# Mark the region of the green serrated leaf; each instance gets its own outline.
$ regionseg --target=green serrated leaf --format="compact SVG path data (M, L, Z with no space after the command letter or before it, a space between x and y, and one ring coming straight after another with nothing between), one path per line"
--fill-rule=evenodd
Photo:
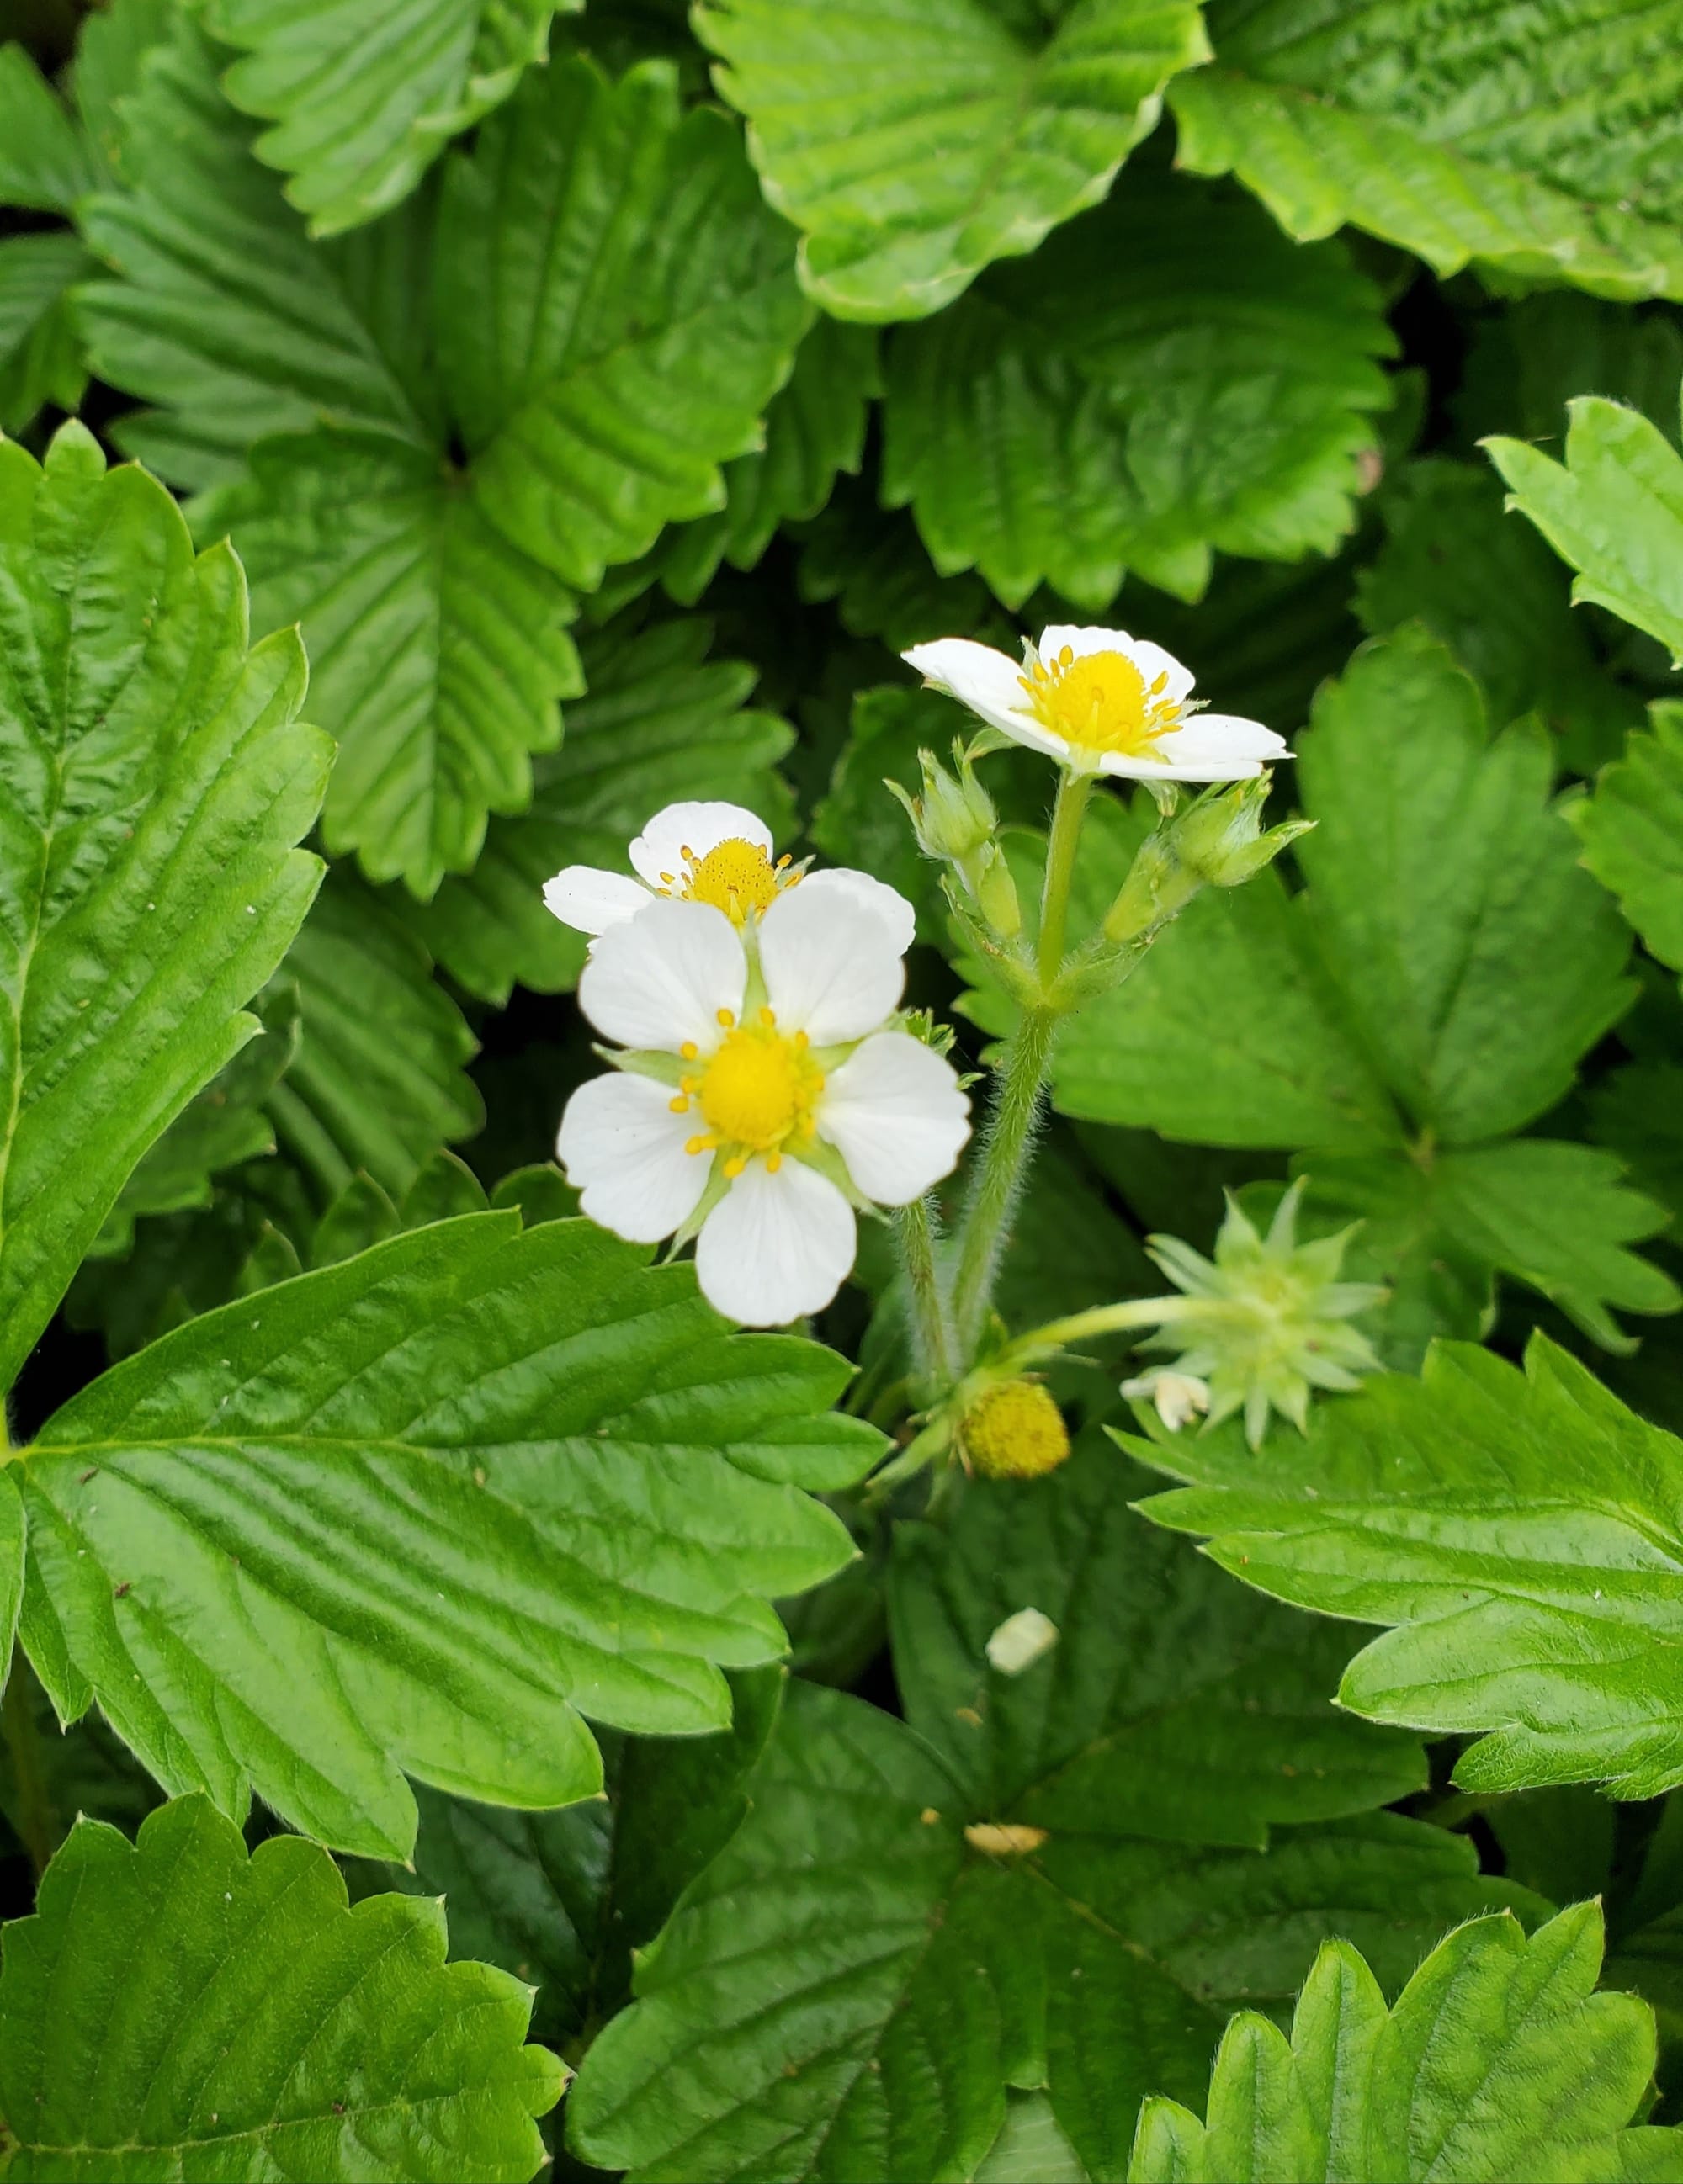
M1289 2037L1267 2020L1247 2014L1230 2021L1214 2062L1205 2123L1170 2099L1145 2103L1127 2172L1130 2184L1292 2184L1311 2176L1331 2184L1424 2184L1428 2178L1546 2177L1552 2184L1599 2184L1605 2178L1683 2176L1683 2132L1626 2126L1642 2112L1656 2050L1652 2013L1633 1996L1594 1992L1604 1947L1600 1907L1585 1903L1563 1913L1529 1939L1513 1919L1485 1918L1460 1927L1431 1951L1390 2010L1367 1962L1346 1941L1324 1944L1299 1998Z
M523 812L532 797L532 754L552 749L562 736L559 701L583 689L579 660L566 627L576 611L571 593L488 523L466 482L431 453L378 435L330 431L263 442L252 453L248 481L204 500L194 513L199 536L231 534L251 576L254 616L265 626L303 623L310 650L314 705L344 738L323 815L324 843L336 855L357 850L371 879L404 878L417 896L430 897L446 873L471 871L482 844L488 814Z
M1484 443L1510 490L1509 504L1529 517L1565 561L1580 571L1573 585L1573 599L1594 601L1667 645L1676 666L1683 666L1683 457L1653 423L1636 411L1597 396L1582 396L1569 403L1564 465L1521 442L1496 437Z
M1588 775L1617 751L1625 729L1641 721L1641 699L1608 675L1581 618L1571 617L1567 577L1541 539L1505 517L1499 485L1486 470L1433 457L1408 465L1386 484L1378 501L1387 533L1385 544L1357 578L1357 610L1371 634L1389 633L1411 620L1421 621L1480 683L1497 723L1535 711L1555 736L1565 763Z
M421 1825L412 1865L365 1868L377 1885L449 1901L454 1950L495 1964L538 1986L532 2027L539 2037L564 2051L628 2000L633 1953L654 1940L681 1892L738 1829L747 1810L746 1786L777 1717L783 1671L768 1667L732 1675L733 1719L729 1731L705 1737L627 1739L608 1752L608 1797L549 1814L519 1814L420 1791Z
M86 371L68 303L69 290L93 270L93 262L75 235L56 231L0 237L0 430L18 437L49 402L68 411L78 405L86 383Z
M1456 1780L1468 1789L1503 1791L1556 1782L1605 1780L1618 1797L1651 1797L1683 1780L1683 1697L1668 1669L1683 1602L1675 1570L1683 1553L1676 1520L1683 1444L1636 1417L1567 1354L1539 1334L1529 1347L1525 1372L1468 1345L1439 1344L1428 1357L1423 1379L1384 1375L1357 1396L1316 1412L1307 1442L1276 1440L1251 1458L1225 1434L1135 1447L1150 1462L1195 1485L1144 1505L1156 1521L1214 1536L1207 1552L1249 1585L1326 1613L1396 1626L1359 1653L1340 1685L1340 1702L1370 1717L1441 1731L1490 1731L1459 1760Z
M439 1146L471 1138L483 1124L483 1105L465 1068L477 1045L454 1004L432 978L428 956L405 919L343 866L334 869L287 957L282 975L297 988L301 1014L299 1052L266 1102L281 1144L309 1178L322 1205L338 1194L359 1171L365 1172L394 1197L401 1197Z
M257 156L291 176L287 195L309 217L313 235L328 236L376 217L405 198L451 136L471 126L510 95L525 68L544 59L555 0L408 0L395 8L384 0L213 0L206 21L215 35L245 53L223 76L227 96L245 112L278 124L257 139Z
M567 2075L551 2054L525 2044L531 1997L513 1978L483 1964L446 1964L443 1907L388 1894L350 1908L332 1858L296 1836L275 1836L248 1858L237 1828L197 1797L166 1807L143 1822L136 1845L99 1820L81 1819L43 1878L36 1915L8 1925L0 1990L0 2106L8 2126L7 2176L22 2184L96 2175L109 2184L142 2184L164 2173L211 2175L239 2184L281 2174L393 2181L482 2178L489 2184L524 2184L544 2157L534 2120L554 2106Z
M1156 124L1165 81L1208 56L1194 0L1095 0L1050 9L978 0L932 0L883 9L849 0L714 0L694 11L696 32L722 64L713 70L716 89L744 114L768 199L803 230L802 279L825 309L844 318L883 320L924 316L949 304L992 259L1031 252L1050 227L1100 200L1130 148Z
M403 1858L414 1841L415 1809L403 1773L477 1799L534 1808L569 1802L600 1787L600 1759L580 1714L651 1734L720 1728L730 1715L722 1669L775 1659L785 1646L770 1600L820 1581L854 1552L843 1526L801 1489L850 1483L878 1457L881 1437L856 1420L826 1414L850 1369L833 1354L795 1339L728 1337L683 1269L649 1272L645 1255L577 1220L521 1231L512 1212L432 1225L192 1322L103 1377L50 1420L20 1464L31 1544L24 1641L63 1719L81 1714L91 1698L171 1793L202 1788L237 1816L253 1790L295 1825L343 1848Z
M1397 0L1380 9L1359 0L1212 0L1207 16L1217 64L1172 86L1179 161L1196 173L1236 173L1295 237L1314 240L1349 221L1424 258L1441 277L1473 261L1528 280L1560 280L1615 298L1683 294L1683 248L1678 242L1678 93L1683 90L1683 14L1671 0L1655 7L1606 7L1598 0L1524 0L1496 12L1481 0Z
M569 862L627 871L627 845L655 810L675 800L724 797L757 811L781 834L789 829L789 792L773 769L794 741L787 723L744 705L758 675L743 661L708 660L713 625L697 616L648 623L635 615L582 640L582 658L589 694L568 707L563 746L536 761L532 808L521 817L492 822L484 850L471 873L447 880L432 903L405 910L405 919L455 980L469 991L502 1006L516 983L541 994L568 990L584 962L585 939L554 918L543 903L543 883Z
M1466 1845L1390 1814L1307 1825L1307 1816L1382 1800L1419 1764L1407 1746L1358 1746L1324 1707L1246 1716L1239 1696L1258 1634L1286 1627L1245 1618L1194 1557L1155 1554L1125 1502L1135 1483L1098 1445L1083 1448L1054 1479L1022 1488L971 1488L945 1544L920 1536L896 1576L896 1665L910 1723L797 1681L752 1783L749 1820L687 1892L658 1943L638 1959L636 2003L601 2032L586 2059L570 2114L571 2145L587 2161L629 2168L638 2184L759 2174L772 2148L784 2179L972 2176L1005 2123L1007 2085L1045 2087L1054 2122L1094 2176L1118 2173L1151 2071L1201 2080L1221 1999L1287 1992L1326 1933L1357 1924L1380 1942L1398 1985L1440 1922L1488 1903ZM1199 1690L1220 1712L1225 1731L1203 1745L1237 1802L1225 1811L1211 1780L1180 1783L1184 1749L1157 1767L1138 1744L1165 1707L1185 1747ZM984 1646L999 1616L1035 1605L1062 1625L1054 1649L1015 1680L989 1666ZM1218 1847L1290 1810L1305 1824L1279 1827L1270 1852ZM1132 1739L1143 1770L1129 1786L1121 1750Z
M0 866L6 1004L0 1007L0 1076L10 1084L9 1116L0 1139L0 1388L9 1384L147 1148L258 1028L240 1009L269 975L303 919L319 879L320 864L293 847L314 821L331 756L326 738L297 722L305 672L295 632L248 649L244 579L226 549L193 559L185 525L166 492L138 469L107 472L92 436L73 424L58 434L43 471L16 444L0 444L0 569L6 599L0 655Z
M144 53L136 92L120 105L121 191L98 194L78 208L86 242L115 272L80 292L79 313L94 371L114 385L164 408L123 420L114 430L118 443L178 485L201 488L237 479L252 443L276 433L311 432L326 419L343 429L374 431L426 448L438 432L436 393L427 382L425 315L415 310L416 284L426 281L431 203L421 198L372 232L326 247L312 244L275 179L250 157L251 129L222 98L211 48L187 10L176 9L170 39Z
M77 198L94 184L98 174L75 121L21 43L0 44L0 203L41 212L67 214Z
M887 352L883 500L911 504L937 569L945 575L974 566L1007 605L1019 605L1042 581L1092 611L1107 605L1129 568L1180 597L1196 599L1209 581L1212 549L1283 560L1333 549L1351 525L1360 454L1373 443L1368 415L1389 401L1388 381L1375 360L1392 347L1376 292L1338 246L1296 249L1236 192L1130 169L1105 205L1056 234L1028 264L998 266L955 309L893 337Z
M1625 916L1652 953L1672 968L1683 972L1683 705L1667 700L1651 708L1650 732L1630 737L1623 760L1604 771L1593 796L1569 811L1588 869L1617 896Z
M514 543L578 590L594 588L608 564L643 554L666 521L700 516L724 503L719 464L756 445L761 413L789 373L809 315L795 282L791 233L761 205L735 130L715 110L680 111L675 70L645 63L611 86L588 62L571 60L528 74L511 102L482 127L474 153L448 163L439 231L438 343L443 380L472 454L475 490L487 518Z

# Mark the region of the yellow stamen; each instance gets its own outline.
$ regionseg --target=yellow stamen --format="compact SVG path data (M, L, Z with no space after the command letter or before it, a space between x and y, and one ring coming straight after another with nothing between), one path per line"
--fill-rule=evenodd
M768 910L779 891L782 865L774 866L767 852L760 845L738 837L720 843L699 860L688 845L682 850L686 869L679 891L686 900L707 903L721 910L739 925Z
M1149 759L1161 756L1155 747L1160 738L1184 725L1184 709L1167 698L1168 674L1161 671L1148 686L1134 663L1119 650L1102 650L1078 657L1066 644L1053 660L1037 660L1018 680L1038 722L1081 751Z
M768 1169L775 1173L789 1142L810 1140L816 1130L815 1108L825 1083L804 1037L786 1037L777 1029L774 1011L763 1008L753 1024L731 1029L700 1073L694 1095L710 1127L710 1143L725 1150L724 1173L733 1178L755 1155L765 1157Z
M681 1058L686 1061L695 1061L699 1056L699 1046L695 1041L687 1041L682 1044L679 1051Z
M716 1020L721 1026L727 1029L733 1026L736 1019L733 1011L722 1007L716 1011Z
M677 1114L682 1114L688 1112L689 1102L688 1098L680 1094L671 1100L669 1103L670 1112Z

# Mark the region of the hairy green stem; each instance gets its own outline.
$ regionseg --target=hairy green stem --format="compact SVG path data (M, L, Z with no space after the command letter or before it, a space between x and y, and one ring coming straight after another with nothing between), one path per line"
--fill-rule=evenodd
M17 1807L18 1830L38 1880L47 1867L54 1849L53 1810L39 1734L31 1707L27 1674L20 1651L14 1652L0 1709L0 1723L11 1764Z
M1094 783L1091 775L1065 772L1061 773L1048 841L1039 941L1038 963L1042 988L1050 989L1062 965L1065 945L1069 894L1081 824Z
M1049 1054L1057 1019L1050 1011L1040 1007L1024 1013L997 1075L988 1134L964 1227L954 1289L953 1320L960 1368L972 1362L986 1320L1011 1217L1020 1195L1039 1111Z
M902 1262L906 1273L911 1303L913 1354L918 1383L926 1398L945 1392L954 1380L951 1335L935 1256L933 1225L930 1201L925 1198L900 1209L897 1223Z

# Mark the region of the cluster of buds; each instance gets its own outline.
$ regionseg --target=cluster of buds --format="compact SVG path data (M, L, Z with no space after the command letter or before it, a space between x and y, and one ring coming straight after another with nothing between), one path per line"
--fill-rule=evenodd
M1105 939L1115 948L1148 939L1207 887L1234 888L1253 878L1315 822L1299 819L1264 828L1261 823L1272 777L1266 774L1205 792L1177 816L1171 816L1143 843L1101 928Z
M928 749L918 752L923 791L915 797L893 781L884 783L907 811L922 853L951 867L969 905L972 905L991 934L1004 941L1014 940L1022 929L1022 912L1015 883L997 838L998 816L995 805L975 775L972 755L957 739L952 747L956 772L950 773Z

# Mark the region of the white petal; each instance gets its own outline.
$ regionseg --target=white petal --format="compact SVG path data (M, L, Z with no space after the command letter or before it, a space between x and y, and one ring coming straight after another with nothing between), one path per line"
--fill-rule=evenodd
M1156 757L1139 760L1117 753L1106 753L1100 763L1102 772L1136 778L1164 778L1197 782L1213 782L1253 777L1267 765L1290 755L1285 739L1260 724L1235 716L1196 715L1182 728L1162 738L1154 747Z
M633 916L650 900L649 890L635 879L605 869L576 865L565 868L544 884L543 899L547 908L562 922L580 932L595 935Z
M864 905L882 918L894 933L899 950L903 954L915 939L916 918L912 905L891 887L867 874L850 868L828 867L805 874L798 884L806 892L820 891L845 896L850 903Z
M785 891L762 916L759 928L760 953L768 1001L785 1034L804 1031L817 1047L857 1039L878 1028L900 1001L906 972L896 933L876 909L834 889L811 891L804 883Z
M853 1211L835 1185L800 1161L786 1158L775 1175L760 1161L752 1162L704 1223L697 1245L696 1266L702 1292L718 1312L745 1326L777 1326L820 1309L830 1301L854 1263L857 1236Z
M949 693L985 721L1017 740L1062 755L1067 748L1061 738L1050 738L1028 713L1021 710L1025 699L1021 665L997 649L968 639L950 638L913 647L900 656L928 681Z
M1132 661L1148 688L1161 673L1165 678L1164 695L1178 705L1191 692L1195 680L1192 672L1162 646L1119 630L1088 626L1051 625L1043 630L1038 649L1043 660L1050 660L1067 645L1077 658L1098 651L1117 650Z
M653 889L663 885L666 875L682 875L683 850L688 848L699 861L725 840L744 839L771 853L773 838L763 821L747 809L723 801L688 801L672 804L654 816L628 846L633 867Z
M865 1195L879 1204L899 1206L919 1198L952 1169L969 1134L969 1105L949 1063L908 1034L884 1031L867 1039L828 1078L818 1112L818 1133L840 1152L854 1182Z
M705 1155L687 1155L683 1148L694 1131L694 1119L671 1111L672 1089L636 1075L615 1072L588 1081L572 1095L562 1119L556 1150L569 1181L582 1190L582 1209L590 1218L629 1240L652 1244L671 1234L693 1211L705 1187L712 1162Z
M677 1051L688 1041L709 1052L720 1040L719 1011L740 1014L746 980L746 965L740 938L725 914L708 904L649 900L635 916L607 929L597 941L579 982L578 1003L590 1022L606 1037L629 1047Z

